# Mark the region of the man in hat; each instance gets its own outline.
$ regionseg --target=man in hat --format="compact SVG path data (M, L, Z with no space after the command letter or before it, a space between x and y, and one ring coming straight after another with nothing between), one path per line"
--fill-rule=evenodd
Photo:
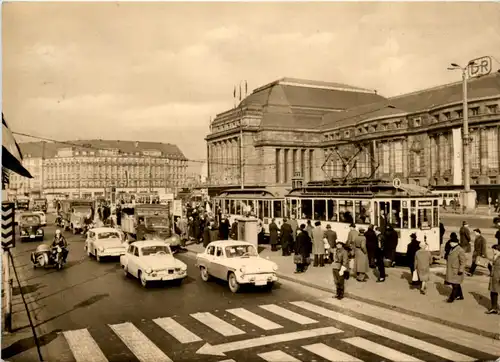
M498 295L500 291L500 245L492 245L493 252L493 256L492 267L489 284L490 297L491 301L491 308L485 314L499 314L498 299Z
M336 245L337 237L337 233L333 230L332 229L330 224L327 224L326 229L324 236L327 240L330 246L329 259L330 264L333 260L333 250L335 249Z
M478 229L474 229L475 238L474 243L474 248L472 258L472 263L467 274L468 276L472 276L474 273L480 258L486 258L486 249L487 245L486 240L482 235L480 229L476 228Z
M466 253L469 253L471 250L470 241L471 243L471 237L469 227L467 221L463 221L462 226L459 231L460 238L460 242L459 244Z
M336 298L341 300L344 296L345 284L345 279L349 277L349 257L347 251L344 247L344 243L337 239L335 249L333 253L332 271L335 284L336 288Z

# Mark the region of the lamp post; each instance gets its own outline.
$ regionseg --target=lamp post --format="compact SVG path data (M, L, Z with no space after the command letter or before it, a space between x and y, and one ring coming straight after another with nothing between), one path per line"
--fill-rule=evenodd
M464 190L462 200L462 204L464 208L464 211L470 211L475 209L475 192L471 191L470 184L470 148L471 138L469 134L468 113L468 96L467 92L468 78L468 68L476 64L474 60L472 60L464 67L452 62L448 70L460 70L462 73L463 105L463 180Z

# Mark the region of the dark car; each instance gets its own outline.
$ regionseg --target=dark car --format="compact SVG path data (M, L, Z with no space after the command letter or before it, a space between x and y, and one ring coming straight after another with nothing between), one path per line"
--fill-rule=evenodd
M20 231L20 236L22 242L27 239L34 240L44 240L44 232L40 216L36 214L32 213L23 213L20 217L19 225Z

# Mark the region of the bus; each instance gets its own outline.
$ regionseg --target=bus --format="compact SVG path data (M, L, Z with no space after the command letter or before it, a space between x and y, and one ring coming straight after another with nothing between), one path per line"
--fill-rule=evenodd
M340 240L346 241L350 224L355 222L357 230L362 228L366 230L370 224L381 227L391 224L398 234L399 240L396 251L399 254L406 254L407 246L411 240L410 235L415 232L419 241L424 241L428 244L429 250L433 255L440 255L439 220L439 204L440 196L434 194L427 189L416 185L399 184L395 187L393 183L380 180L361 181L348 184L329 182L321 182L309 183L305 186L294 189L285 197L285 216L296 215L299 223L305 223L310 219L313 225L316 221L320 221L323 229L330 224Z

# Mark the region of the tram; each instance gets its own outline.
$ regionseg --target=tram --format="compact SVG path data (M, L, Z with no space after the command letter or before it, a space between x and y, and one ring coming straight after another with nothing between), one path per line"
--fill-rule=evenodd
M270 191L261 189L232 189L224 191L214 198L214 202L217 209L223 214L228 216L231 224L238 218L243 216L248 212L252 213L260 219L262 223L262 229L267 237L269 234L269 225L274 217L278 226L282 224L284 213L284 196L278 195Z
M330 224L340 240L347 240L350 224L355 222L357 229L362 228L366 230L370 224L383 228L387 225L391 224L398 234L399 238L396 253L401 254L406 254L411 234L415 233L419 240L427 242L430 253L439 255L440 250L439 237L439 206L440 196L432 193L427 189L416 185L401 184L397 178L392 183L380 180L363 180L351 182L347 184L331 182L314 182L293 190L285 197L285 210L287 216L296 215L299 223L305 223L310 219L313 225L316 221L320 221L323 229Z

